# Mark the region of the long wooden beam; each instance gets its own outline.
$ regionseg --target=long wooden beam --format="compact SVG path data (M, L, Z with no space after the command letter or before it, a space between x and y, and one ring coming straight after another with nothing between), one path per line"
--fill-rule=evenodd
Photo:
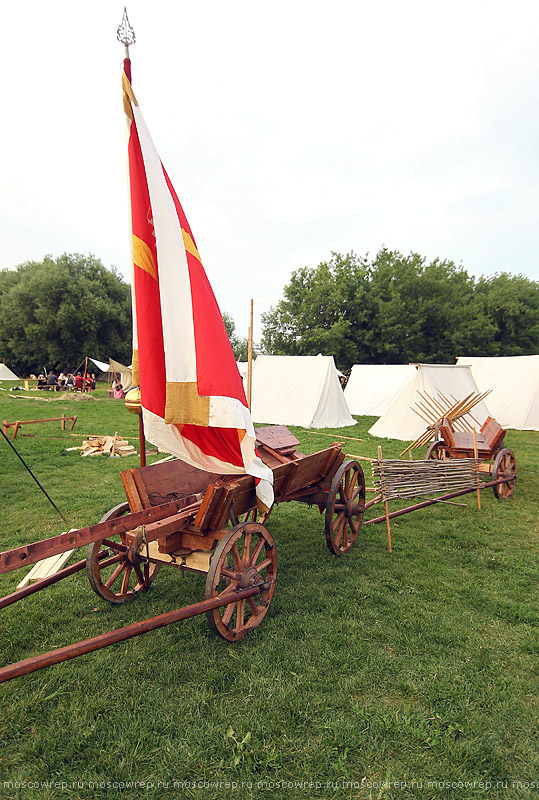
M123 516L76 530L68 532L40 541L18 547L8 551L0 552L0 574L31 564L51 556L98 541L111 535L130 531L142 525L146 525L176 515L176 523L188 523L198 510L200 502L182 508L182 499L172 501L140 511L128 513Z
M147 619L79 642L8 665L0 669L0 683L88 653L165 626L253 596L259 593L264 584L259 584L240 591L227 591L218 597L210 599Z

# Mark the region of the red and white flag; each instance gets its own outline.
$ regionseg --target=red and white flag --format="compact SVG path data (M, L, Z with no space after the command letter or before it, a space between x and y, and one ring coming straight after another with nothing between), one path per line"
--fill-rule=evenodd
M242 383L218 305L208 280L191 230L172 184L163 166L144 121L132 89L130 59L125 59L122 79L128 138L128 162L132 233L133 351L133 383L140 386L143 417L146 439L164 450L199 468L218 474L249 474L255 477L259 506L269 509L273 503L272 472L255 453L255 434Z

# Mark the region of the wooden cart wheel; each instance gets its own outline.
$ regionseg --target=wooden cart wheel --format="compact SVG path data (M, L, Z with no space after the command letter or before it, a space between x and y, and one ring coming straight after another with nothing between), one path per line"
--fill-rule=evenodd
M497 455L494 462L492 476L493 480L497 480L504 477L513 479L511 481L493 486L494 493L497 499L508 499L513 493L516 481L516 460L512 451L507 448L503 448Z
M358 462L349 459L341 464L332 481L326 506L325 523L325 534L328 547L333 554L340 555L348 551L353 545L358 535L362 520L365 501L365 483L363 471Z
M252 522L256 522L261 524L265 524L271 511L271 508L267 511L261 514L256 506L255 507L237 517L231 511L229 516L232 526L236 526L241 523Z
M146 562L137 558L132 561L128 560L125 533L111 535L106 538L90 544L87 551L86 568L90 584L95 592L103 599L115 604L120 604L133 597L140 592L147 590L154 579L161 565ZM104 522L121 516L129 511L128 503L124 502L107 512L99 522ZM111 555L102 557L108 551Z
M258 626L266 614L274 592L277 567L275 544L269 531L262 524L246 522L235 526L219 543L211 559L205 587L205 598L210 599L229 593L233 596L235 590L242 589L259 584L264 585L259 594L207 612L208 620L211 630L228 641L238 641L250 630Z
M425 456L425 460L447 460L451 458L450 449L443 441L439 440L432 443L429 447L427 451Z

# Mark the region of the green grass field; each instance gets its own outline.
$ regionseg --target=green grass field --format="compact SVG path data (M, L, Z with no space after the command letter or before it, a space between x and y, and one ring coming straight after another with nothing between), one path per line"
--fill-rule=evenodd
M505 444L515 452L519 477L513 498L498 502L489 488L481 492L481 512L474 494L459 499L467 506L436 505L392 521L393 554L388 553L385 525L363 526L353 551L339 558L329 554L324 537L324 519L317 510L293 502L276 508L267 523L277 543L278 579L274 598L262 625L235 645L212 636L204 615L0 685L0 798L224 798L436 798L539 798L539 761L537 743L537 559L539 540L539 432L508 432ZM99 389L94 396L32 394L34 399L13 398L0 390L0 422L78 414L74 432L61 431L59 422L24 426L13 443L68 520L64 524L4 440L0 440L0 546L3 550L98 521L104 512L124 499L118 470L138 465L138 458L83 458L65 449L80 444L83 434L115 434L137 438L137 418ZM84 571L1 611L0 644L3 665L204 599L204 577L163 567L149 592L122 606L111 606L93 594ZM309 431L293 428L307 454L340 440L346 453L375 457L378 441L367 434L373 418L360 418L356 426L336 431ZM24 572L20 570L1 576L1 596L13 591ZM384 457L397 457L403 443L382 441ZM378 505L368 515L383 513Z

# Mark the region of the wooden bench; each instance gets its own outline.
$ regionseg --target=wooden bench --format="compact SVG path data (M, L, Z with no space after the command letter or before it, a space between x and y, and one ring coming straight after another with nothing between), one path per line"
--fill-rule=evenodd
M480 430L476 433L475 442L479 459L490 459L502 446L506 430L501 427L498 422L491 417L487 417ZM440 433L453 458L459 458L474 457L474 432L455 431L449 419L445 417L440 428Z

